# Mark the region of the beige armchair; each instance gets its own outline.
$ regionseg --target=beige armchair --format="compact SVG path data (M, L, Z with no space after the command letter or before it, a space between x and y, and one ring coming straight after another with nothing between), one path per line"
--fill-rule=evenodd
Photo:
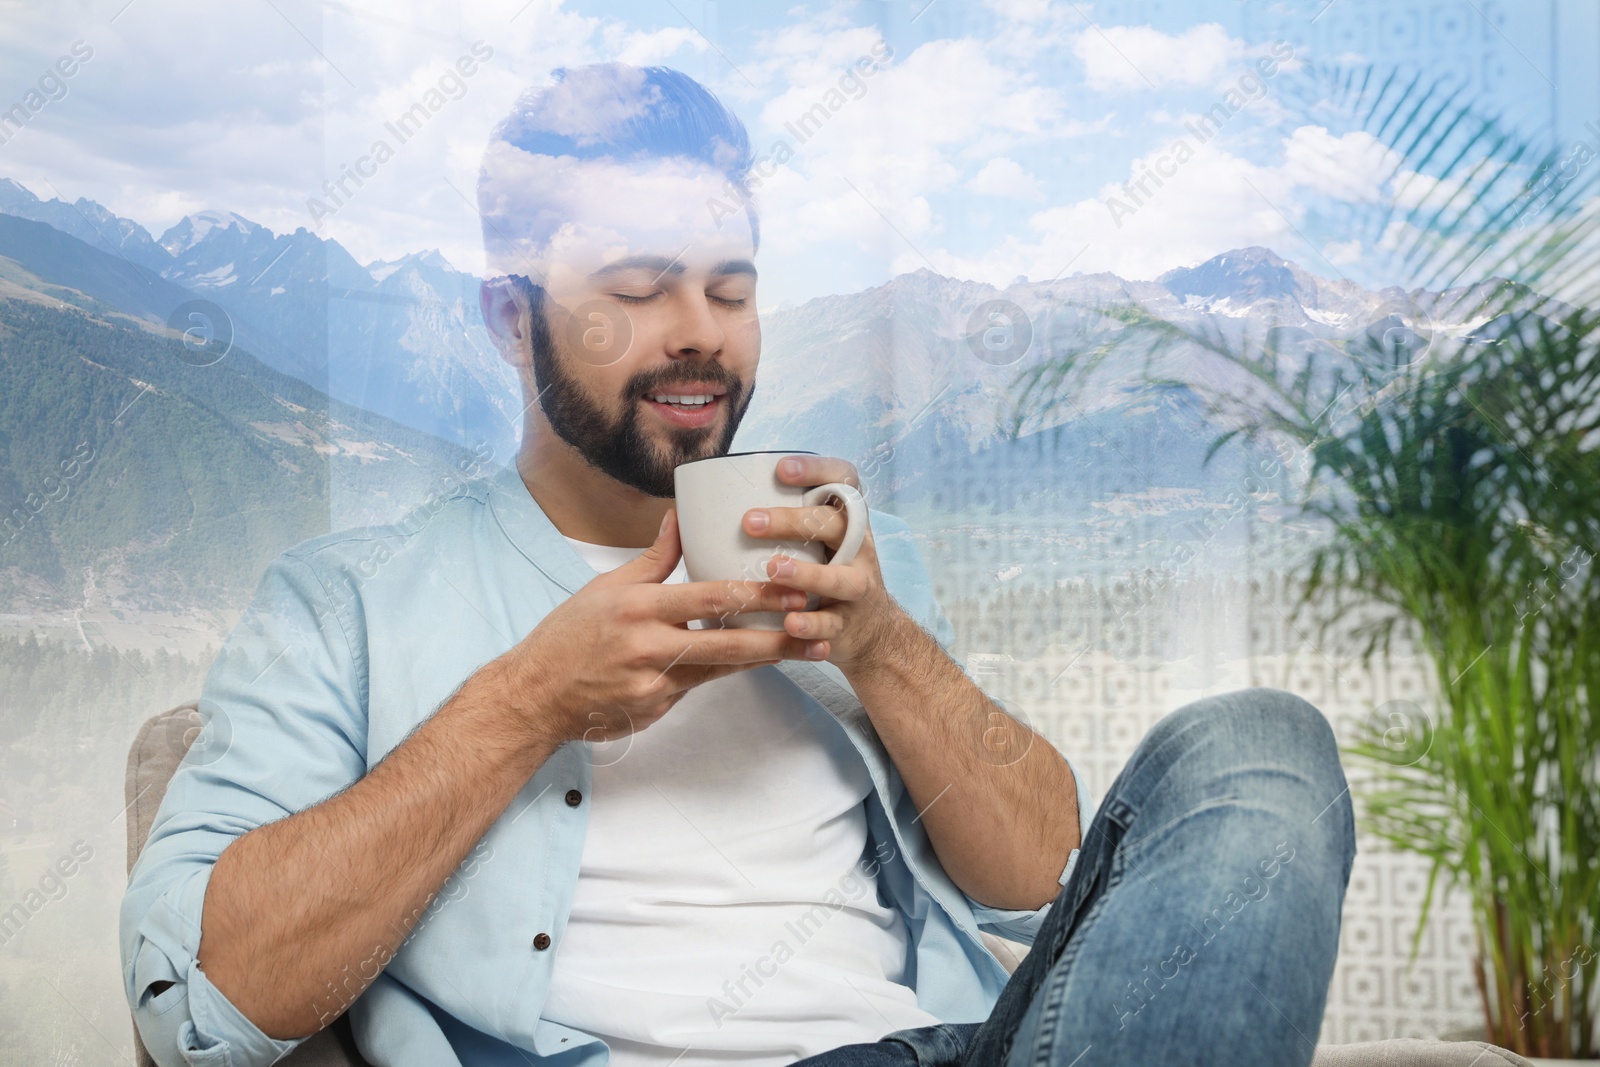
M156 814L172 776L201 725L197 703L188 703L154 715L143 724L131 746L126 774L125 799L129 806L127 820L129 872L148 838ZM342 1015L337 1021L302 1044L280 1062L291 1067L371 1067L357 1050L347 1015ZM157 1067L134 1028L135 1051L138 1067Z
M128 806L128 867L130 871L149 835L153 820L172 776L200 726L197 703L188 703L154 715L142 726L131 745L124 793ZM1480 1042L1446 1042L1401 1039L1357 1044L1319 1046L1312 1067L1532 1067L1527 1061L1511 1052ZM341 1018L302 1044L280 1062L288 1067L370 1067L357 1050L347 1016ZM1025 946L984 933L984 940L1008 970L1013 972L1027 950ZM134 1030L138 1067L156 1066Z

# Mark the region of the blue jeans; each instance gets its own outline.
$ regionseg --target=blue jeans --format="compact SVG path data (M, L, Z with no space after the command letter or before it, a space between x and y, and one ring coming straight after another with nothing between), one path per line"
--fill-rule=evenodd
M1323 715L1305 700L1280 690L1254 687L1196 701L1164 717L1139 744L1084 831L1078 865L1050 909L1030 951L1005 987L987 1021L897 1030L877 1042L844 1046L801 1061L797 1067L1091 1067L1226 1064L1236 1067L1305 1067L1313 1057L1337 950L1342 903L1356 849L1351 805L1332 730Z

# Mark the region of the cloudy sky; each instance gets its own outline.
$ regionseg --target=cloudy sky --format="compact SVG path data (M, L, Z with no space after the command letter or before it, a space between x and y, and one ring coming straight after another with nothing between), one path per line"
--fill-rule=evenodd
M484 269L472 192L487 132L524 86L544 80L552 68L611 59L674 66L705 82L746 121L759 154L785 143L794 155L761 185L763 306L860 289L920 267L997 284L1101 270L1144 279L1242 245L1264 244L1319 274L1376 283L1373 250L1328 222L1337 207L1383 199L1393 158L1382 144L1318 115L1296 84L1314 64L1380 64L1457 78L1526 135L1565 144L1585 135L1600 148L1600 95L1593 57L1600 45L1600 10L1593 4L1350 0L1085 3L1048 0L920 0L818 4L549 0L348 0L243 0L226 6L182 0L96 0L92 4L0 0L1 110L23 99L60 57L92 48L92 55L0 150L0 171L44 197L91 198L159 233L191 211L226 208L283 233L302 226L340 241L362 262L438 247L461 270ZM1244 105L1203 145L1185 125L1235 91L1260 57L1284 57L1271 77L1245 83ZM395 154L337 207L322 188L383 138ZM386 124L428 99L443 106L403 145ZM830 101L827 121L802 141L786 125ZM830 98L855 61L878 57L878 73ZM1154 169L1168 176L1136 201L1122 188ZM478 46L472 77L451 79L455 63Z

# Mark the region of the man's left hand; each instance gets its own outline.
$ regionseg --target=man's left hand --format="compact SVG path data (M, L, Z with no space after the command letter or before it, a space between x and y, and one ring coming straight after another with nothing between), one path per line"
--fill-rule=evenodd
M906 616L885 588L870 526L857 554L848 565L824 564L780 554L767 563L767 573L775 582L819 597L817 610L788 612L783 619L786 632L794 637L824 642L819 655L848 672L866 667L898 623ZM826 504L812 507L776 507L750 510L744 515L743 528L749 535L776 540L823 542L831 553L837 550L846 532L847 520L843 509ZM777 478L785 484L808 487L840 481L860 488L856 467L846 459L797 454L783 458L777 466Z

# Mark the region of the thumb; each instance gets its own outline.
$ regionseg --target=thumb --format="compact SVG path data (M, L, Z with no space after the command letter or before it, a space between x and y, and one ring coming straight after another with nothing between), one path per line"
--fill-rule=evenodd
M660 583L666 580L676 568L681 552L678 537L676 509L669 509L664 517L656 540L642 553L622 566L614 569L606 575L618 584L650 582Z

